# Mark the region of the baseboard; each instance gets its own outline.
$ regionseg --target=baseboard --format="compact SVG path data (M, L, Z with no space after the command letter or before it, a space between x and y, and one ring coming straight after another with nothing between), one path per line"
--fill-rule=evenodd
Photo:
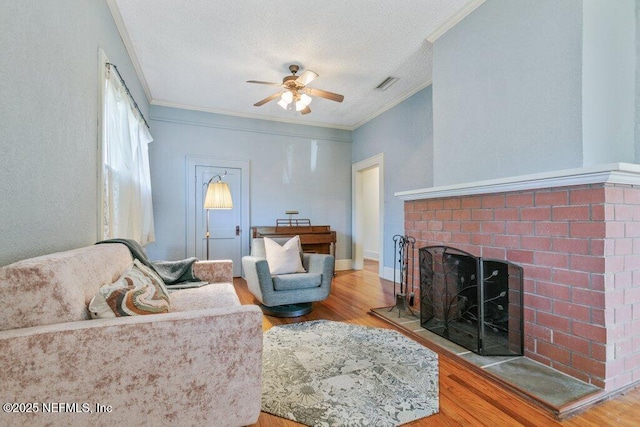
M350 270L352 269L352 260L350 259L339 259L335 261L335 270L337 271Z
M340 259L335 261L335 270L337 271L350 270L354 269L353 260L349 259ZM381 278L386 280L393 281L394 275L394 268L384 266L383 269Z
M390 267L385 267L387 266L383 267L382 278L386 280L393 281L394 277L394 269Z
M375 251L371 251L365 250L364 249L363 254L364 259L367 259L377 261L379 260L379 252Z

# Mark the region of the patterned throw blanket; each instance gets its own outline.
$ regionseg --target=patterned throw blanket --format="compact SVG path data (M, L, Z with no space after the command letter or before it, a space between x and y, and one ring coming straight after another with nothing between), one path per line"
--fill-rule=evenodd
M193 274L192 268L197 259L193 257L187 259L175 261L149 261L141 245L136 241L128 239L115 238L100 241L95 244L112 243L120 243L126 245L134 258L139 260L140 262L156 271L168 287L169 285L185 282L199 281Z

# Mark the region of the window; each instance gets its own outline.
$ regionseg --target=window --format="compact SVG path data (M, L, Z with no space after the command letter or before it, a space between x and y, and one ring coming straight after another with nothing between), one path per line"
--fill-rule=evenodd
M101 197L102 201L100 239L118 238L134 239L143 246L155 240L148 152L148 144L153 141L145 122L115 66L105 61L105 74L103 90L102 145Z

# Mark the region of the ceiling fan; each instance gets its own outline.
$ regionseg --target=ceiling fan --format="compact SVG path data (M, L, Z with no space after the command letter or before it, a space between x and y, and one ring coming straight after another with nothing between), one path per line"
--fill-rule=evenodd
M337 102L342 102L345 96L323 90L305 87L319 75L311 70L304 71L300 76L295 76L299 69L299 65L290 65L289 69L293 75L284 77L282 83L275 83L252 80L246 81L249 83L262 84L276 86L286 89L276 93L254 104L257 108L279 97L282 98L276 103L286 110L293 110L294 108L302 114L307 114L311 112L309 105L312 99L311 96L317 96Z

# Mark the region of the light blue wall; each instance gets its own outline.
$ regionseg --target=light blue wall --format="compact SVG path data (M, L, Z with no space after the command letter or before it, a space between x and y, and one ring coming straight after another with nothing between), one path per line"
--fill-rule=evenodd
M289 124L163 107L151 106L151 124L154 141L150 146L150 158L156 234L156 242L148 246L148 254L153 259L180 259L186 256L186 155L250 161L250 222L252 226L275 225L277 218L286 218L285 210L299 210L298 218L309 218L312 224L329 225L337 232L336 259L351 259L351 131Z
M107 6L105 0L77 0L53 1L31 0L12 1L4 0L0 8L0 265L5 265L18 260L47 253L93 244L97 237L97 176L98 48L102 47L111 61L117 64L141 108L146 112L147 102Z
M435 42L433 66L434 166L434 185L443 185L577 167L582 166L582 81L582 2L578 0L488 0Z
M616 162L635 162L635 149L636 91L631 89L636 85L636 33L635 0L583 0L583 77L582 85L583 99L582 103L583 113L583 164L586 166Z
M635 117L635 149L636 153L635 162L640 164L640 0L636 0L636 8L635 12L636 22L636 45L635 49L636 59L636 78L635 82L636 86L635 91L636 95L635 100L635 106L636 112Z
M582 89L583 3L579 0L489 0L434 44L434 89L428 88L355 130L351 146L349 132L154 107L151 154L158 243L150 246L150 254L172 259L184 255L184 156L190 154L252 160L252 223L272 223L286 209L297 209L315 223L328 223L339 231L338 258L351 258L350 164L385 152L385 264L391 267L392 253L391 236L403 232L403 204L392 195L399 191L473 180L582 166ZM3 2L0 17L0 153L0 266L27 257L90 244L97 239L96 197L97 183L98 48L102 47L112 62L116 63L148 119L150 109L104 0L68 0L52 2L24 0ZM640 163L640 2L635 0L635 160ZM287 184L281 181L288 150L293 150L294 179ZM311 143L318 140L319 166L314 174L308 168Z
M430 85L395 107L387 111L353 131L353 164L384 152L384 176L379 176L384 183L384 255L384 265L389 268L393 268L393 235L404 234L404 203L394 196L394 192L433 186L433 134L432 89Z

